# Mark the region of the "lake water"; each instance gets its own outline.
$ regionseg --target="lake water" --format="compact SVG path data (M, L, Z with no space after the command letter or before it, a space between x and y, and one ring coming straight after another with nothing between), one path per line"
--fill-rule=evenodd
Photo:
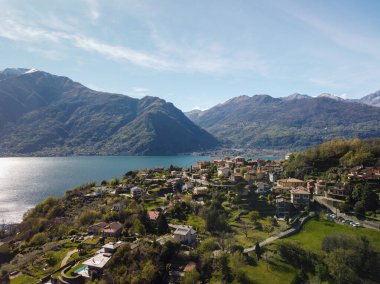
M95 181L99 182L104 179L108 180L114 177L122 177L123 174L130 170L160 167L169 167L171 164L182 167L189 167L194 164L199 160L211 160L210 156L139 156L135 157L127 156L98 156L82 157L28 157L0 158L0 224L5 223L20 222L24 213L30 208L34 206L49 196L61 197L65 191L81 184L91 181ZM267 160L275 157L266 156Z

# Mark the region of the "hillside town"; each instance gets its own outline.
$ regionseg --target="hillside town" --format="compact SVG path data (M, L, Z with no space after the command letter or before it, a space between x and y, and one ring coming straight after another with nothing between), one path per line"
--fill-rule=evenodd
M153 271L160 274L161 280L168 283L179 283L188 275L200 269L200 262L190 256L213 238L211 254L214 258L221 254L228 254L234 249L241 248L243 253L256 252L256 258L260 259L259 247L296 233L312 216L323 214L328 219L355 228L366 226L374 230L379 229L379 222L348 214L343 205L352 194L356 185L363 182L373 188L380 187L380 169L375 167L357 167L348 169L344 182L333 180L311 179L304 180L284 176L284 165L287 160L274 160L254 159L239 156L235 157L218 157L208 161L199 161L188 169L172 166L168 169L161 168L137 170L125 173L122 179L117 178L97 184L89 184L67 192L63 200L55 199L47 200L44 208L39 205L28 213L17 234L3 239L0 245L9 247L11 262L4 266L3 274L13 279L27 275L39 283L78 283L113 278L106 270L119 250L142 251L147 244L164 247L175 243L175 262L167 261L168 268ZM27 225L29 219L43 221L40 225L49 232L36 233L32 224ZM136 269L127 273L144 278L143 270ZM33 248L41 245L44 258L33 252ZM25 262L29 253L37 259L31 263ZM63 260L54 256L63 252L66 256ZM23 252L22 258L17 252Z

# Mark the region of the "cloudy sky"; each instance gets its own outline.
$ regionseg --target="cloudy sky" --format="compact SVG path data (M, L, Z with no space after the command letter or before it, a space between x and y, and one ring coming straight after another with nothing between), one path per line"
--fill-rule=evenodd
M146 95L157 96L172 102L184 112L196 108L205 109L239 95L269 94L275 97L286 96L296 92L313 96L326 92L347 98L358 98L380 89L380 1L358 0L277 1L261 0L231 1L197 0L146 1L120 0L54 0L0 0L0 69L11 67L35 68L59 75L67 76L93 89L119 93L139 98Z

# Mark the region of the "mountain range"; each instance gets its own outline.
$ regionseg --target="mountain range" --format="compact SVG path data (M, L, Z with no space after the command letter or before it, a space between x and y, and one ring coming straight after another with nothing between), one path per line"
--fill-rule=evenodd
M156 97L133 98L123 95L94 91L68 78L33 69L11 68L0 71L0 156L26 155L166 155L209 150L219 146L239 148L292 149L300 149L322 143L337 136L345 138L358 137L363 138L380 137L380 91L366 96L359 100L347 100L325 93L315 97L302 94L295 94L281 98L274 98L268 95L238 96L204 111L194 110L185 114L170 103Z
M178 109L174 105L156 97L145 97L140 100L123 95L100 92L92 90L66 77L58 76L41 71L18 68L19 69L6 69L0 73L0 155L6 156L15 155L74 155L89 154L112 155L163 155L205 150L217 146L218 142L214 137L193 123Z
M239 96L204 111L196 110L186 113L189 118L222 141L224 145L241 148L265 148L288 149L298 149L320 144L335 137L349 138L354 137L366 138L373 137L380 137L380 108L364 104L374 104L379 100L380 91L356 101L347 100L325 93L313 98L307 95L295 94L281 98L274 98L267 95Z

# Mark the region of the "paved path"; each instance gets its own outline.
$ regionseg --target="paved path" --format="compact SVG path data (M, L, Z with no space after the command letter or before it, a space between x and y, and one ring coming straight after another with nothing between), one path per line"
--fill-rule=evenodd
M78 249L74 249L74 250L68 252L64 259L62 260L60 268L61 266L62 268L65 264L66 265L67 262L71 256L72 255L77 252L78 252Z
M270 243L274 241L275 240L294 234L296 232L301 229L302 225L308 220L310 219L309 216L308 216L301 218L295 226L287 230L276 235L270 237L264 240L259 243L260 247L261 247ZM253 251L255 250L255 246L253 246L245 249L244 248L244 253L248 253Z

